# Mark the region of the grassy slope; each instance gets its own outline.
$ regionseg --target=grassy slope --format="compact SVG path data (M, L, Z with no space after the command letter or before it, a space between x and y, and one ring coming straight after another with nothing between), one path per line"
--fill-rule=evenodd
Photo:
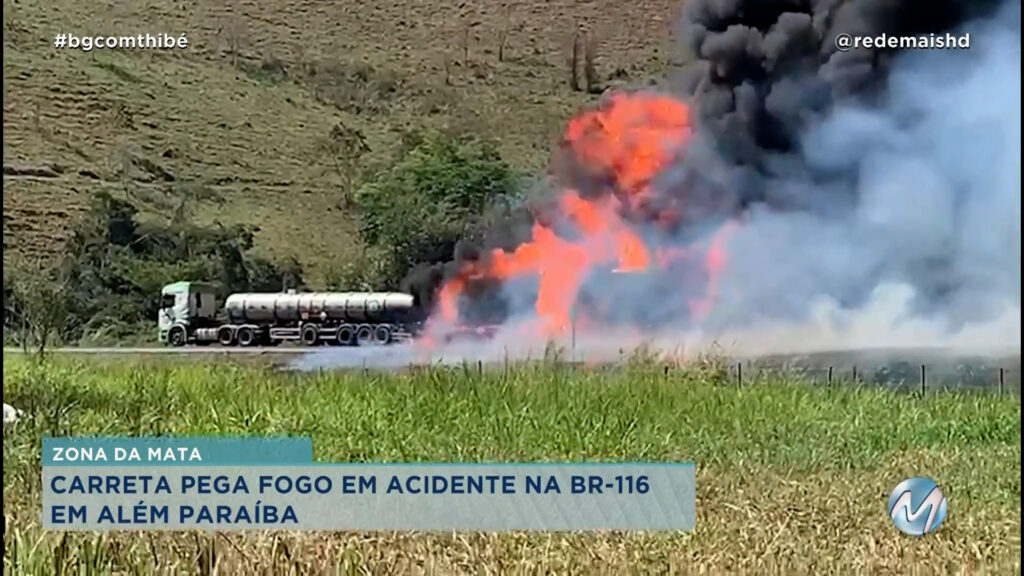
M206 186L225 197L226 205L202 204L194 216L203 221L248 222L260 225L259 248L272 255L297 257L321 277L323 267L356 251L353 216L338 204L343 181L317 147L337 121L363 130L373 151L366 164L385 162L403 130L419 126L468 131L499 139L503 154L521 169L538 170L567 117L595 97L569 90L565 55L577 24L594 30L599 42L598 69L606 79L617 72L621 82L636 82L664 67L672 50L668 32L679 3L662 0L624 3L605 0L590 2L519 0L498 5L489 1L385 2L232 2L230 9L208 2L159 0L99 3L4 0L4 258L17 254L50 255L57 253L68 224L98 187L129 192L159 215L189 186ZM187 51L55 51L52 38L58 31L78 34L188 33ZM164 183L143 166L148 161L174 176L174 184ZM282 62L286 76L260 71L260 63ZM509 27L505 61L498 62L498 38Z
M600 572L634 566L636 572L932 573L1020 572L1020 398L941 393L922 398L866 389L816 388L779 380L756 382L743 388L716 384L714 373L696 370L664 374L658 366L613 373L570 372L557 366L515 367L507 376L438 369L402 375L284 374L254 365L108 361L62 362L38 368L23 359L5 358L4 399L38 416L4 441L5 570L15 558L21 567L50 573L57 562L77 571L76 562L110 563L119 570L153 565L155 554L163 571L201 572L213 553L222 574L260 567L279 573L331 572L338 563L371 573ZM312 435L318 461L695 460L698 464L698 525L688 534L603 533L599 534L295 534L221 535L214 538L180 535L46 536L38 529L40 437L45 434L221 434ZM917 474L935 476L950 497L949 519L934 537L913 540L897 533L883 513L888 492L900 479Z

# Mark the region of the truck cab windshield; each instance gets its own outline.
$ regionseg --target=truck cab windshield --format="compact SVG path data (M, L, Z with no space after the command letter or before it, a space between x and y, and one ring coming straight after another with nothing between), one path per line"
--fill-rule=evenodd
M176 296L172 294L164 294L161 299L161 303L160 307L163 309L170 308L174 307L176 300Z

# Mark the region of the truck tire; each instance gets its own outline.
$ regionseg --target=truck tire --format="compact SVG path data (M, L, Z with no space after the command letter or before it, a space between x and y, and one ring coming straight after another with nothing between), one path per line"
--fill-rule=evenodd
M338 329L336 338L337 344L344 346L349 346L353 345L355 336L355 327L346 324L339 327Z
M184 327L180 326L173 326L170 330L168 336L168 340L172 347L183 347L187 342L187 334Z
M380 325L375 330L374 336L375 338L375 343L379 345L385 345L391 343L392 335L391 327L387 325Z
M305 325L300 332L300 340L303 345L310 346L316 346L319 342L319 331L316 325Z
M357 345L362 346L366 346L373 343L374 335L372 327L364 324L359 326L356 332L356 337Z
M217 338L221 346L231 346L235 344L235 330L230 326L223 326L218 329Z
M237 340L239 345L245 347L254 346L257 342L255 330L249 326L242 326L237 331Z

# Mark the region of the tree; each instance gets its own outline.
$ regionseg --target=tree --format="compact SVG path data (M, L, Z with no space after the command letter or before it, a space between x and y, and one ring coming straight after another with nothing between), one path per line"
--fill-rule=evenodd
M360 188L356 197L362 219L361 237L380 261L377 265L381 276L377 281L394 288L403 276L416 264L442 262L450 259L459 240L478 230L488 210L500 205L518 190L518 178L491 145L472 138L455 138L436 135L411 140L412 145L390 170L383 171Z
M499 62L504 62L505 60L506 49L512 21L513 7L510 5L506 7L504 26L498 37L498 58Z
M14 339L25 351L34 350L40 358L44 355L48 344L53 340L60 338L65 327L68 314L68 304L66 296L66 278L61 278L56 270L47 266L40 260L24 260L5 267L4 284L4 319L5 335Z
M596 67L597 49L597 39L592 32L587 34L584 59L584 75L587 91L592 94L596 94L602 92L603 88Z
M578 29L574 35L572 41L569 54L567 58L567 63L570 75L570 86L573 91L580 91L579 72L579 65L580 55L583 50L581 33Z
M237 66L239 56L241 51L247 47L250 39L248 26L244 19L232 14L226 17L218 31L218 35L222 37L226 43L231 60L232 66Z
M333 127L325 140L321 143L321 150L332 162L339 176L344 180L344 195L343 202L346 206L350 202L354 187L360 175L362 164L362 159L370 150L361 131L347 126L341 121Z

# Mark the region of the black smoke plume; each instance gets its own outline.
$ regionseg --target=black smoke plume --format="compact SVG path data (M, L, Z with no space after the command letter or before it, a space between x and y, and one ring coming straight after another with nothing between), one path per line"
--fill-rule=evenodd
M806 130L839 104L855 100L865 103L884 95L892 63L902 50L896 48L837 50L836 39L843 34L853 37L921 36L954 30L971 19L990 16L1001 2L994 0L692 0L685 5L680 35L698 60L681 73L680 88L694 107L702 130L713 149L714 160L696 153L687 164L697 171L709 169L709 164L722 164L726 173L717 175L723 186L740 197L741 204L768 201L784 207L795 204L802 207L818 205L813 195L794 197L789 187L773 195L771 183L777 177L792 181L802 177L810 183L829 174L809 174L799 160L787 161L786 153L794 151ZM824 203L834 207L833 198Z

